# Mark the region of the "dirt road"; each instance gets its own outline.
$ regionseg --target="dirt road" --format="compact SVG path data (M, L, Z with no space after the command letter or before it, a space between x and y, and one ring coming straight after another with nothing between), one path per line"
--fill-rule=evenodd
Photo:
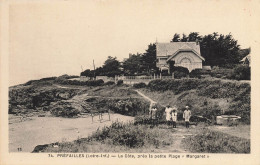
M21 122L17 122L17 119L11 117L9 121L9 152L18 152L17 148L22 148L22 152L32 152L35 146L57 142L67 141L71 141L91 135L91 133L99 128L110 125L114 121L120 121L124 122L133 121L134 117L125 116L118 114L111 114L111 121L108 121L108 115L104 113L103 119L100 123L98 116L94 116L94 121L92 124L92 118L89 116L78 118L69 119L71 118L51 117L35 117L29 118L32 120L26 120Z

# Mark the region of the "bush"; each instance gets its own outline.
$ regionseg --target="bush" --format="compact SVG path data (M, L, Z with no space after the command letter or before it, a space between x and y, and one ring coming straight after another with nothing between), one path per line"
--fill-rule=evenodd
M58 77L46 77L48 78L43 78L39 80L41 81L46 81L50 80L54 80Z
M48 85L52 85L53 80L54 80L58 77L46 77L48 78L44 78L37 80L31 80L23 84L24 86L33 85L42 85L40 86Z
M166 130L154 129L150 129L149 130L147 126L139 125L134 125L130 123L126 124L116 122L111 125L112 126L106 127L105 126L102 130L98 130L94 133L92 135L89 139L104 142L111 143L111 145L121 145L126 146L130 148L139 148L145 146L153 146L158 147L164 145L170 145L171 143L171 138L167 135Z
M61 78L57 78L55 81L55 83L61 84L64 85L73 85L86 86L84 85L89 86L101 86L105 83L104 82L102 79L96 80L83 81L73 80L69 80Z
M237 80L250 80L251 78L251 70L249 66L239 65L235 67L229 77L229 78Z
M52 115L53 115L57 117L66 117L71 118L76 116L81 112L77 109L73 108L69 106L65 107L67 108L62 108L58 107L54 108L50 111Z
M109 81L105 83L103 84L105 85L114 85L116 83L113 81Z
M213 67L210 73L210 74L212 77L221 78L229 78L232 71L232 69L224 68L217 67Z
M108 108L112 110L113 112L125 115L134 116L138 115L142 115L148 112L149 108L149 103L141 99L131 98L127 98L129 99L118 99L110 100L106 103L108 104Z
M146 86L146 84L141 82L142 83L137 83L132 86L135 88L145 88Z
M72 75L72 76L65 74L56 78L59 79L66 79L79 78L79 76Z
M189 70L186 68L178 66L179 67L173 67L173 69L174 77L177 78L187 77L188 73L189 75Z
M199 88L197 87L201 84L198 80L194 79L186 79L182 80L154 80L149 82L148 87L151 91L163 91L170 90L174 92L176 94L178 94L184 91Z
M204 75L210 75L210 71L209 70L199 69L195 69L191 71L189 75L191 79L192 78L200 78Z
M86 85L89 86L100 86L104 84L104 81L101 79L97 80L92 80L86 81Z
M159 91L163 92L168 90L173 92L173 96L174 95L180 94L177 101L184 105L188 103L192 104L197 105L196 109L207 118L212 119L221 111L221 107L214 105L207 105L207 103L203 106L203 100L198 100L195 96L203 97L211 99L221 99L230 100L230 102L226 103L228 107L226 108L230 111L234 111L234 114L241 116L241 120L243 123L250 124L250 114L251 108L250 104L251 92L251 88L250 84L246 83L234 82L223 82L220 80L213 80L215 81L204 79L203 80L197 79L188 79L178 80L174 80L154 80L149 83L147 88L152 91ZM187 93L188 94L195 97L191 99L186 97Z
M192 136L185 139L182 142L189 150L194 152L211 153L250 153L250 141L248 140L233 136L224 133L208 130L204 130L202 133L195 136Z
M118 80L117 83L117 85L122 85L123 84L123 80Z

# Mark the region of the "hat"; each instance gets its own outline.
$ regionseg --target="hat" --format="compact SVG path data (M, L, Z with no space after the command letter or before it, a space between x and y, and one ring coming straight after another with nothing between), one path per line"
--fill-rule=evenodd
M187 110L189 107L190 106L186 106Z

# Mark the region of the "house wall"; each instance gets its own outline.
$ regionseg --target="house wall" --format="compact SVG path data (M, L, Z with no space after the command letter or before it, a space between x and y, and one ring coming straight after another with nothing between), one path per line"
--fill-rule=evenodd
M167 68L167 71L169 67L167 63L168 62L166 62L168 57L167 56L163 56L161 57L157 57L157 59L156 66L161 69L166 70Z
M179 66L187 68L190 72L195 69L202 69L202 61L197 55L192 52L182 52L178 53L175 57L170 60L175 61L175 66Z

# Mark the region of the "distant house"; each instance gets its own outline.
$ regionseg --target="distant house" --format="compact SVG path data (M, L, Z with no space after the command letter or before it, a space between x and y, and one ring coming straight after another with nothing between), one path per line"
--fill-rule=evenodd
M250 54L248 55L241 60L240 62L243 64L247 65L251 67L251 55Z
M90 80L90 77L82 76L81 75L79 80L82 81L86 81Z
M241 63L245 65L247 65L251 67L251 58L250 51L251 53L251 48L247 48L249 49L243 49L239 52L240 54L243 58L244 59L240 60Z
M175 66L179 66L187 68L190 71L197 68L202 69L202 61L206 61L205 60L201 55L200 50L200 46L198 42L172 42L170 43L156 43L156 53L157 61L156 66L162 71L167 69L169 73L169 65L170 61L173 61L174 65Z

